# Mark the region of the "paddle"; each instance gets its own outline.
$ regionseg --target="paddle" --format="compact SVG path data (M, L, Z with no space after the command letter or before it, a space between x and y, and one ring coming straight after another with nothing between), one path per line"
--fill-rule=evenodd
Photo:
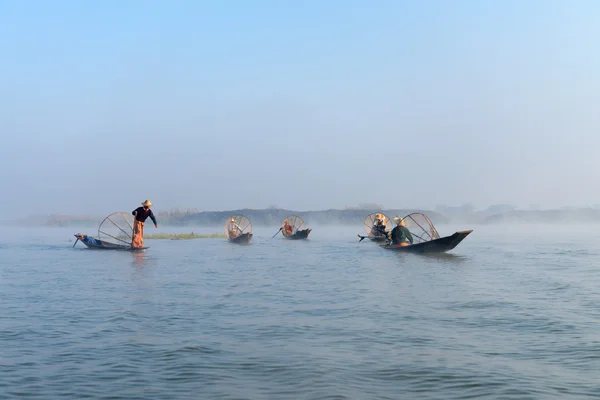
M76 240L73 246L73 249L77 243L79 239L80 238L76 238Z
M272 238L273 238L282 230L282 226L277 232Z
M379 237L378 235L374 235L362 236L359 234L356 235L360 238L359 243L366 238L377 237ZM388 234L385 230L383 233L382 231L380 237L386 237L387 237Z
M361 236L360 234L356 235L360 238L359 242L360 242L366 238L384 238L385 236L386 235L376 236Z

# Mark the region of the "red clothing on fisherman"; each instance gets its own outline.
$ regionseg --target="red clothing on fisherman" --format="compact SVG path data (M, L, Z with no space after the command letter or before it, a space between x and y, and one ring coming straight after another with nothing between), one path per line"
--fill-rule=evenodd
M286 220L282 228L283 230L283 234L286 236L292 235L293 231L293 227L291 225L288 220Z

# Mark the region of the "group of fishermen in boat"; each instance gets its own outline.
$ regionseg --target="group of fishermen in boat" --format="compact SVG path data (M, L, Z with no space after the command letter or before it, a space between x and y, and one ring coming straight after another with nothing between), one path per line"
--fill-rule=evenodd
M373 236L380 237L386 237L391 240L392 244L397 244L401 246L406 246L413 244L414 240L410 230L406 227L406 223L403 218L396 217L393 219L396 225L390 232L386 232L386 225L385 216L381 214L376 214L371 233Z

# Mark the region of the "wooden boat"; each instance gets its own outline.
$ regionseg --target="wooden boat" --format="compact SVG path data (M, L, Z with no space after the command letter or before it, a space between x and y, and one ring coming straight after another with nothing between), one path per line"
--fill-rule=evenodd
M283 221L282 228L279 228L282 234L285 239L295 240L302 239L307 239L312 229L308 228L304 229L300 229L304 226L304 221L300 217L296 216L289 216ZM283 228L287 225L291 228L291 231Z
M291 235L285 236L283 236L287 239L294 240L302 239L306 239L309 237L308 236L312 230L311 228L307 228L307 229L297 231L297 232Z
M388 240L388 237L379 230L377 228L376 224L379 219L381 224L381 225L385 231L389 232L394 228L389 217L382 213L372 213L365 218L363 223L365 231L367 235L362 235L358 234L359 242L367 238L374 242L383 242Z
M75 244L80 241L89 248L93 249L116 250L136 251L145 250L150 247L135 248L129 245L120 244L116 244L97 239L86 234L79 233L74 235L77 239Z
M417 243L406 246L402 246L399 244L394 245L388 244L379 246L388 250L408 252L419 253L437 253L446 252L453 249L465 238L472 232L472 230L458 231L449 236L443 237L429 241Z
M115 250L138 251L150 248L146 246L140 248L131 246L133 234L133 217L127 213L123 212L116 212L106 217L100 224L98 230L98 237L93 237L86 234L79 233L75 234L76 240L73 247L80 241L87 247L92 249Z
M423 254L428 253L441 253L449 251L453 249L474 230L470 230L460 231L445 237L441 237L428 217L421 213L412 213L403 218L413 238L413 243L408 245L396 244L390 244L378 245L384 249L395 251Z
M253 236L252 231L252 226L250 220L246 217L242 215L234 215L227 219L224 225L225 234L228 240L233 243L244 244L248 244Z
M233 243L241 243L239 244L245 243L249 243L253 235L252 233L244 233L236 237L234 237L228 238L229 241Z

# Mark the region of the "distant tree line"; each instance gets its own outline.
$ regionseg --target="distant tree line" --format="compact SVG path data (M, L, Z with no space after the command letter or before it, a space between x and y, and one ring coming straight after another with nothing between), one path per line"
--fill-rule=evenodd
M254 226L277 226L281 224L285 218L293 215L298 216L304 220L305 224L332 225L355 225L362 226L364 219L370 214L376 212L382 212L391 218L397 215L402 217L408 214L420 210L404 210L398 209L392 210L370 209L349 209L339 210L335 209L319 211L298 211L283 209L265 209L261 210L251 209L238 209L240 210L222 211L207 211L175 215L163 215L167 219L163 222L173 225L199 225L214 226L224 224L229 217L235 215L243 215L250 219ZM425 211L434 224L441 224L446 223L450 220L437 212Z

